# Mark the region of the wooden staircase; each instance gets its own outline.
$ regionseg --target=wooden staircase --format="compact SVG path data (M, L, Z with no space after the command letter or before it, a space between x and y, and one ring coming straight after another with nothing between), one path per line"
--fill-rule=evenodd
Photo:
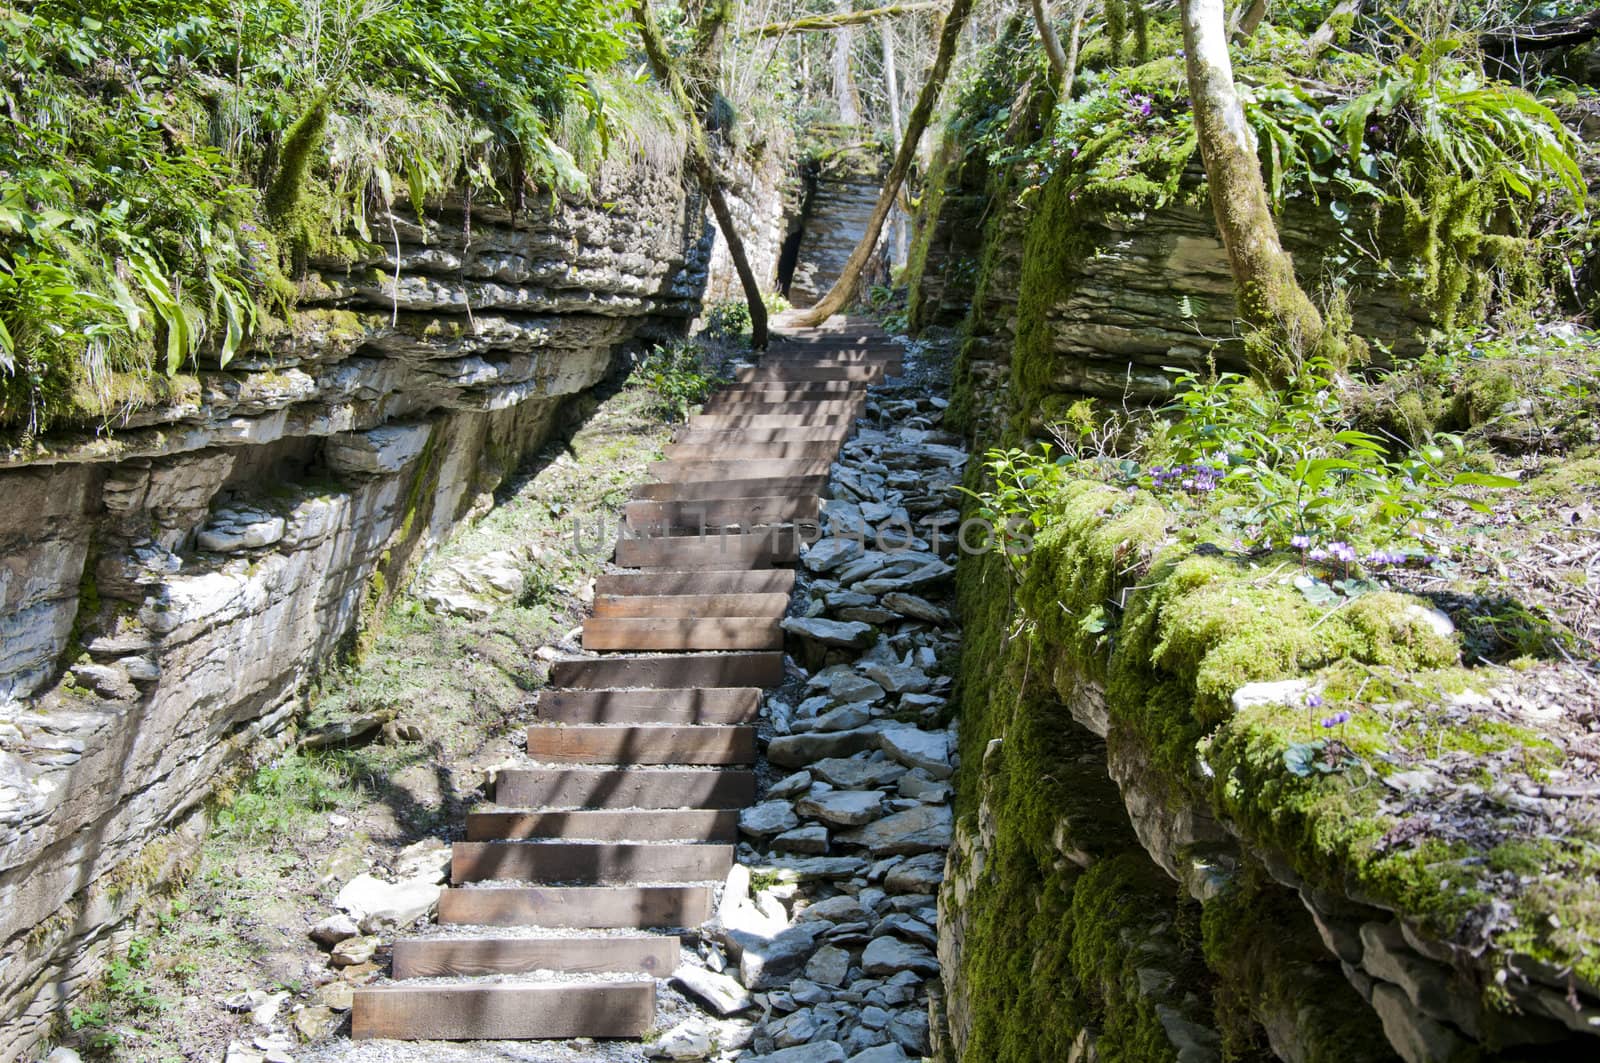
M712 917L713 891L733 864L739 811L756 800L756 720L763 688L780 685L784 674L780 620L788 608L798 550L795 522L815 520L831 463L865 406L866 386L899 369L900 348L874 332L847 328L788 336L693 417L625 507L627 532L615 546L619 571L598 578L593 615L583 626L583 649L601 654L556 661L527 734L527 764L499 773L492 808L470 813L438 911L439 930L394 944L392 983L355 992L351 1034L357 1038L473 1040L643 1037L655 1024L657 979L670 977L679 960L678 930L695 927Z

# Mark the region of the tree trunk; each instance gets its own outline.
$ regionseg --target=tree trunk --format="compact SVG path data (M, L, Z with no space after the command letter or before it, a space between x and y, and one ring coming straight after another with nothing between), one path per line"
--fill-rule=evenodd
M832 86L841 124L854 127L861 123L861 118L857 93L851 72L851 58L854 42L854 29L852 24L842 24L833 31L832 68ZM850 13L850 0L836 0L836 14L842 16Z
M767 314L760 286L755 277L728 207L723 183L714 161L700 113L672 61L648 0L637 0L635 11L640 34L647 56L657 77L666 84L670 94L684 117L688 131L690 164L708 200L717 223L728 245L729 252L746 297L752 324L752 346L757 350L764 350L768 344Z
M1238 10L1230 30L1230 39L1237 41L1247 40L1254 35L1267 12L1267 0L1248 0Z
M1365 0L1339 0L1316 31L1310 37L1308 47L1312 61L1315 62L1338 38L1341 27L1350 25L1363 9Z
M1044 0L1031 0L1032 15L1049 63L1052 75L1052 83L1056 86L1059 93L1062 86L1066 84L1070 77L1067 55L1063 48Z
M1196 129L1216 219L1234 278L1239 316L1257 333L1248 344L1252 369L1271 380L1282 380L1320 340L1324 328L1320 314L1299 286L1289 256L1282 250L1252 136L1233 79L1223 0L1181 0L1181 15L1186 55L1186 67Z
M818 303L798 316L795 322L806 327L819 325L835 314L853 298L862 273L876 246L888 214L893 207L952 64L962 29L973 7L974 0L953 0L942 28L935 60L908 120L905 134L863 235L847 262L839 278Z
M886 22L880 28L880 33L890 122L891 146L897 156L903 137L894 29L892 23ZM907 249L906 217L904 211L897 209L891 213L891 261L893 265L902 265L906 259Z
M1087 17L1089 0L1078 0L1074 7L1074 12L1065 55L1065 76L1057 83L1058 99L1062 101L1070 100L1074 86L1076 69L1078 61L1083 27Z

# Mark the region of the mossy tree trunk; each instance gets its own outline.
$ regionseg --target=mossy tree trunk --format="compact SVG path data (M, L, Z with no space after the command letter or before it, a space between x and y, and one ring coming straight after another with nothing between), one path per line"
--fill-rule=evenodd
M1248 346L1252 369L1269 380L1282 380L1320 341L1324 328L1321 315L1297 282L1289 255L1282 249L1251 132L1233 78L1223 0L1182 0L1181 13L1188 79L1196 129L1216 219L1234 278L1239 315L1254 333Z
M727 203L724 184L713 157L701 114L672 60L648 0L638 0L635 9L640 35L651 66L656 75L667 87L672 98L684 117L688 131L690 165L707 198L718 226L723 235L746 297L752 325L752 346L760 351L768 346L767 314L762 292L753 272ZM710 69L716 69L715 56L708 49L695 57L698 64ZM721 41L722 33L715 28L700 39ZM726 5L713 5L712 12ZM715 89L707 88L707 97Z
M1031 0L1032 15L1049 63L1052 75L1052 82L1059 89L1066 84L1070 76L1067 56L1044 0Z
M854 297L863 271L874 251L915 155L919 143L950 70L962 30L974 5L974 0L953 0L941 30L937 54L908 120L905 133L863 234L844 267L840 276L817 304L797 316L796 323L806 327L819 325L838 312Z
M858 126L861 121L859 99L852 73L851 60L854 44L854 29L852 24L844 23L833 30L831 69L833 93L839 113L839 121L846 126ZM836 0L836 13L841 16L849 15L851 6L849 0Z

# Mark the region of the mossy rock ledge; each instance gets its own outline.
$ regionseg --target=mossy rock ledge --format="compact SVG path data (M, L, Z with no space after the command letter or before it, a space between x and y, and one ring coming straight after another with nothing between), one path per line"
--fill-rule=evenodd
M1289 557L1238 557L1181 528L1153 497L1087 480L1072 482L1044 514L1019 580L997 554L965 557L958 573L967 642L961 667L958 829L940 899L946 1060L1405 1060L1409 1063L1589 1059L1600 1049L1600 884L1585 829L1550 830L1551 823L1582 822L1581 804L1554 806L1568 737L1498 693L1510 669L1464 669L1450 623L1420 600L1386 592L1366 595L1333 612L1311 605L1291 584ZM1327 729L1321 719L1347 709L1350 723Z

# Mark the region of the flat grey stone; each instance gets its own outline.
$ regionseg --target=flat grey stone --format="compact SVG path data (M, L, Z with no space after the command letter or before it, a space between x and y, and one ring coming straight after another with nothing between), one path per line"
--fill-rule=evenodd
M880 748L880 725L870 725L852 730L788 735L775 738L769 743L768 758L774 765L793 768L806 767L823 759L849 756L859 752Z
M832 791L826 793L805 797L796 802L794 810L803 816L819 819L836 826L858 826L871 822L882 814L882 795L875 791Z
M806 977L819 984L835 987L843 986L848 976L850 964L850 954L844 950L832 945L825 945L815 952L805 968Z
M848 649L863 649L872 645L876 637L872 626L858 621L838 621L817 617L789 617L782 621L781 626L785 632L807 641L833 647Z
M722 1016L732 1015L751 1007L755 1002L751 994L732 977L689 964L683 964L674 972L673 981L684 992L703 1003Z
M862 969L869 975L890 975L905 971L911 971L921 974L933 974L939 971L938 959L927 948L892 937L878 937L868 944L862 955Z
M810 1043L783 1049L767 1055L747 1058L743 1063L846 1063L846 1056L843 1047L836 1041L830 1041Z
M943 852L951 844L953 833L953 814L946 805L920 805L914 808L893 814L862 827L839 835L838 839L842 843L867 847L876 855L914 855L924 853Z
M853 537L825 537L810 545L802 556L802 562L809 571L819 573L832 571L862 557L865 550L864 545L860 540Z
M943 731L925 731L911 726L885 727L879 737L879 747L893 759L909 767L920 768L936 779L949 778L954 772L949 758L947 733Z
M821 825L809 825L788 830L773 838L771 844L772 849L777 852L810 855L824 855L829 849L829 830Z
M841 789L866 789L889 785L908 773L905 767L893 761L872 761L856 758L828 758L813 764L811 771L815 777Z
M739 828L742 833L756 837L768 837L792 829L800 824L789 800L777 799L762 802L744 809L739 816Z

